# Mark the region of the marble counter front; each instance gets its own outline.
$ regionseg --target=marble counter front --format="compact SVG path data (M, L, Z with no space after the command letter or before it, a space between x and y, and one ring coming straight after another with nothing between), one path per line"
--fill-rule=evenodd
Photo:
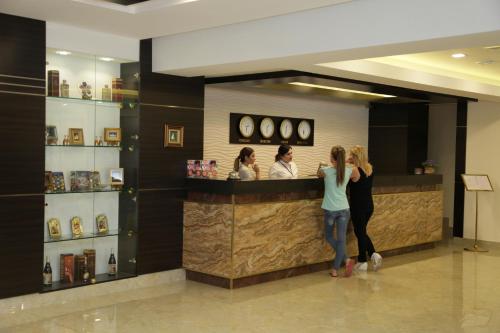
M322 202L323 180L310 179L245 182L191 179L187 182L190 190L184 205L184 234L183 263L188 278L232 288L272 279L271 274L275 277L284 277L316 269L325 269L327 264L335 255L324 239ZM427 179L419 184L381 184L374 188L374 201L375 211L367 229L378 252L439 241L442 234L443 201L439 183L441 178ZM351 225L348 231L348 255L357 256L356 240Z

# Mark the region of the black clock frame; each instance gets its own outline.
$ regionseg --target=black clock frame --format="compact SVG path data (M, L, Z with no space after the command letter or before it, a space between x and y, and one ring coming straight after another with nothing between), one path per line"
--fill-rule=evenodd
M265 115L244 114L236 113L230 113L230 128L229 143L234 144L250 144L275 145L286 144L294 146L314 146L314 119L305 118L280 117ZM252 118L255 124L254 134L247 138L242 135L239 130L239 123L242 117L247 116ZM260 132L260 123L265 118L271 118L275 125L275 130L273 135L269 138L264 138ZM311 126L311 134L307 140L303 140L298 136L297 131L298 124L303 120L308 121ZM283 139L280 134L279 130L281 123L284 119L288 119L292 122L293 128L292 136L288 139Z

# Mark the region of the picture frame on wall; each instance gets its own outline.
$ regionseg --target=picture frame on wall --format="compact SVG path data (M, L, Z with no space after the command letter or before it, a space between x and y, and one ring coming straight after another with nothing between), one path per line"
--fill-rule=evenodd
M165 124L164 127L164 148L171 147L183 147L184 131L184 126L178 126Z
M69 141L70 145L84 145L84 136L83 129L81 128L69 128Z

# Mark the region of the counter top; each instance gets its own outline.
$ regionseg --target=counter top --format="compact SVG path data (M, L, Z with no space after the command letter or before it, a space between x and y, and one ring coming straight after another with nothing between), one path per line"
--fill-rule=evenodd
M246 194L299 192L316 191L323 191L324 187L323 179L314 177L309 178L278 180L272 180L268 179L255 181L228 180L216 179L186 178L186 185L189 191L196 192L217 194L221 195ZM418 186L427 185L437 185L442 184L442 175L434 174L432 175L378 175L374 177L374 187Z

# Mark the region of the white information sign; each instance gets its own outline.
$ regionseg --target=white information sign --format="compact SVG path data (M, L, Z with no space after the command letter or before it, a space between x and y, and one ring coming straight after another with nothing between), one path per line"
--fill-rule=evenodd
M462 178L468 192L469 191L493 191L493 189L489 179L488 175L470 174L461 174Z

